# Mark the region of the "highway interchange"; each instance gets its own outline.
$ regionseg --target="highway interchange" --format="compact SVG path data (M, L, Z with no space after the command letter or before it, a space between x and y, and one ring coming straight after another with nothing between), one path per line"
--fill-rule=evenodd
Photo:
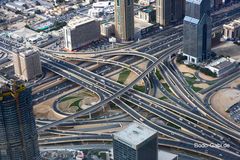
M70 132L62 130L56 130L55 127L63 125L70 126L76 123L91 123L88 121L79 121L78 117L88 115L102 109L106 103L112 102L124 111L128 115L137 121L151 127L159 132L159 145L182 149L201 154L216 159L231 159L236 160L240 158L240 128L234 124L213 111L209 105L208 98L203 102L189 86L172 61L172 59L182 47L182 25L157 33L152 36L134 43L119 50L111 50L103 52L87 53L67 53L39 48L43 67L57 74L57 78L63 77L69 81L65 82L58 88L63 88L72 85L78 85L87 89L97 94L100 98L99 103L79 112L75 114L69 115L58 121L48 121L39 126L38 130L40 135L44 132L49 132L66 136L39 140L42 145L64 143L79 141L96 141L111 141L112 137L111 134L85 134L78 132ZM126 86L118 83L104 76L108 73L120 68L126 68L136 73L138 77ZM179 129L154 122L144 116L139 112L139 108L150 114L160 118L177 126ZM20 44L11 45L10 41L1 39L1 49L10 53L16 48L20 48ZM171 95L159 81L155 70L159 70L162 76L170 87L173 92ZM222 85L214 85L209 89L203 92L209 93L208 97L210 97L214 90L218 89L231 80L229 79L224 79L218 82ZM158 88L171 102L167 102L159 99L149 94L152 88L155 94ZM220 147L221 148L208 146L203 148L195 148L193 144L218 144L220 145L229 144L228 148ZM145 86L145 93L133 89L133 86L141 80L144 80ZM135 65L147 60L149 63L146 70L140 69ZM77 65L65 60L77 59L85 62ZM46 98L46 94L36 95L35 101ZM239 78L239 72L231 75L230 79ZM95 65L100 67L93 67L89 71L87 68ZM56 87L49 91L49 93L56 91ZM96 123L106 123L102 120ZM225 19L221 22L225 24ZM87 64L86 67L81 67ZM117 56L119 58L112 58Z

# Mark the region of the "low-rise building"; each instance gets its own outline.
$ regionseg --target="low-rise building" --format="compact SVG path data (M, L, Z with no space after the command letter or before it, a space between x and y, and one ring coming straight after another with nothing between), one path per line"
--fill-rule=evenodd
M25 8L17 3L12 2L8 2L8 4L7 2L5 6L9 9L13 11L23 11Z
M234 59L222 57L222 58L216 60L207 65L205 68L207 68L212 71L212 72L217 74L218 77L228 73L229 72L236 68L236 64L237 64L235 60Z
M165 151L161 150L159 150L158 153L158 160L178 160L178 155Z
M128 127L121 131L113 134L113 148L114 160L158 160L158 151L157 138L158 136L156 131L144 125L134 122L135 123L131 123Z
M235 20L232 22L228 24L224 24L223 27L224 33L223 38L226 39L232 39L230 40L239 39L240 37L240 19L236 19L238 20Z
M71 51L91 43L91 42L96 41L100 39L100 25L99 21L86 17L83 18L79 17L75 17L62 29L64 30L65 48Z
M47 41L49 38L49 34L41 32L39 33L34 31L27 28L23 28L12 32L8 34L9 37L19 42L30 42L32 44L37 44L42 42L43 41Z
M114 25L111 23L103 23L103 25L102 23L100 27L101 29L101 35L106 37L110 37L113 36L114 32Z
M38 52L31 49L24 49L24 50L18 53L13 53L12 58L14 67L15 75L21 79L27 81L32 80L36 78L42 74L42 69L40 60L40 56Z
M89 9L88 14L88 16L96 18L98 18L105 14L113 14L114 12L114 2L110 1L101 1L99 2L93 3L92 7L93 8Z

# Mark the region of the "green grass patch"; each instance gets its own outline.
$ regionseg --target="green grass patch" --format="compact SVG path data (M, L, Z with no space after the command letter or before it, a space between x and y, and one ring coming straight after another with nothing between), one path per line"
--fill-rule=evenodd
M189 83L188 84L192 86L195 82L197 78L195 76L191 77L187 76L184 76L185 80Z
M186 117L183 118L185 118L191 122L195 123L196 125L197 123L198 122L190 118Z
M145 92L145 86L134 85L133 87L136 91L137 90L141 92Z
M199 87L192 86L192 89L196 92L198 92L203 89Z
M164 96L163 95L162 97L158 99L162 100L167 100L168 98Z
M61 99L61 102L63 102L73 99L77 98L79 97L73 96L68 96L70 97L65 97Z
M180 127L179 127L176 125L170 122L168 122L167 125L176 129L180 130L182 128Z
M113 103L111 102L110 101L109 105L112 110L117 109L118 109L120 108Z
M80 105L79 107L81 99L75 101L68 107L71 107L76 106L80 108Z
M131 72L130 70L126 69L125 69L119 74L118 81L119 83L124 84Z
M163 79L162 75L161 75L159 70L156 70L156 76L157 76L159 80L163 80Z
M187 82L195 92L199 92L199 91L203 89L199 87L195 87L194 85L196 82L197 78L195 76L191 77L187 76L184 76L184 77Z
M168 84L166 83L162 83L163 87L170 93L172 93L172 92Z

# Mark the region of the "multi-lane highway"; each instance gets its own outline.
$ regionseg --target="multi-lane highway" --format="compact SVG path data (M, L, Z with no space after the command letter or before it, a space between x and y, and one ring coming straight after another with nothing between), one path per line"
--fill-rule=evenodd
M57 130L53 127L60 126L73 126L78 124L77 119L81 116L93 113L101 109L107 103L112 102L135 120L159 131L159 145L183 149L198 153L218 159L240 159L239 155L240 149L239 144L240 136L238 127L232 123L212 112L207 103L203 104L199 97L190 89L179 71L169 61L169 56L177 53L182 45L182 26L177 26L161 32L150 37L131 44L124 49L118 50L110 50L106 52L88 53L70 53L53 51L46 49L38 48L41 53L41 59L44 67L57 74L74 83L88 89L97 94L100 98L100 102L87 109L72 115L66 115L67 117L58 121L43 123L39 124L38 132L43 133L44 131L58 134L69 135L65 137L49 139L40 139L40 144L48 144L65 143L79 141L111 141L111 135L83 135L77 135L77 131L70 132L62 130ZM116 69L128 68L139 76L127 86L123 85L103 76L104 75L111 72ZM20 48L20 44L11 42L7 39L0 39L2 50L7 51L14 51L15 48ZM163 87L155 73L156 70L160 70L162 75L174 93L171 94ZM151 89L151 84L155 92L158 88L172 103L161 100L149 94ZM177 127L173 127L165 124L160 124L151 120L149 117L142 114L139 109L150 115L172 124ZM221 147L219 148L208 146L204 148L194 148L194 144L204 144L208 145L212 143L222 145L229 144L228 148ZM89 63L75 65L61 59L65 57L86 61ZM141 80L145 81L145 93L133 89L133 86ZM135 65L147 60L150 62L146 70L141 70ZM36 97L45 98L48 93L52 93L57 88L53 88L42 93L37 93ZM87 69L93 65L100 66L94 73L80 66L85 65ZM93 121L80 121L80 123L88 124L93 123L105 123L106 120ZM222 24L227 19L219 19L213 24ZM112 118L112 120L121 120L122 116ZM61 90L65 88L64 83L60 85ZM231 79L236 78L236 74L233 74ZM223 80L222 85L228 82ZM117 58L109 59L116 56ZM108 64L101 66L100 64ZM46 82L51 80L45 80Z

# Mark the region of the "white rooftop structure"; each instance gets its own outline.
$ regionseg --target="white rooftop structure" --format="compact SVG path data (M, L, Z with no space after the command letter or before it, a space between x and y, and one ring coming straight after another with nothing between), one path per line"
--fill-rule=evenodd
M223 57L221 58L216 60L207 65L205 68L207 68L212 71L212 72L217 74L217 76L219 76L223 75L231 70L233 70L236 66L235 60L231 58L227 58Z
M231 58L227 58L223 57L221 58L216 60L207 65L207 68L209 66L218 68L219 69L226 67L226 66L231 64L235 62L235 60Z
M72 29L73 29L80 25L94 21L96 21L94 19L87 17L81 17L77 16L75 17L68 22L67 26L71 28Z
M199 23L199 19L193 18L194 17L185 16L184 19L184 21L186 21L190 22L194 24L198 24Z
M194 3L195 4L199 4L197 5L201 4L202 0L187 0L187 2Z
M110 6L114 6L114 2L110 1L103 1L99 2L93 3L92 7L95 8L106 8Z
M240 18L238 19L237 19L227 24L224 24L223 27L231 28L232 29L240 27Z
M131 123L128 127L121 131L116 133L114 133L114 139L118 140L127 145L130 147L135 148L146 140L151 137L157 133L156 131L146 126L135 122L136 123Z
M178 155L168 152L161 150L159 150L158 153L158 160L174 160L178 158Z
M23 57L27 57L36 53L37 52L31 49L29 49L24 52L20 52L19 55Z

